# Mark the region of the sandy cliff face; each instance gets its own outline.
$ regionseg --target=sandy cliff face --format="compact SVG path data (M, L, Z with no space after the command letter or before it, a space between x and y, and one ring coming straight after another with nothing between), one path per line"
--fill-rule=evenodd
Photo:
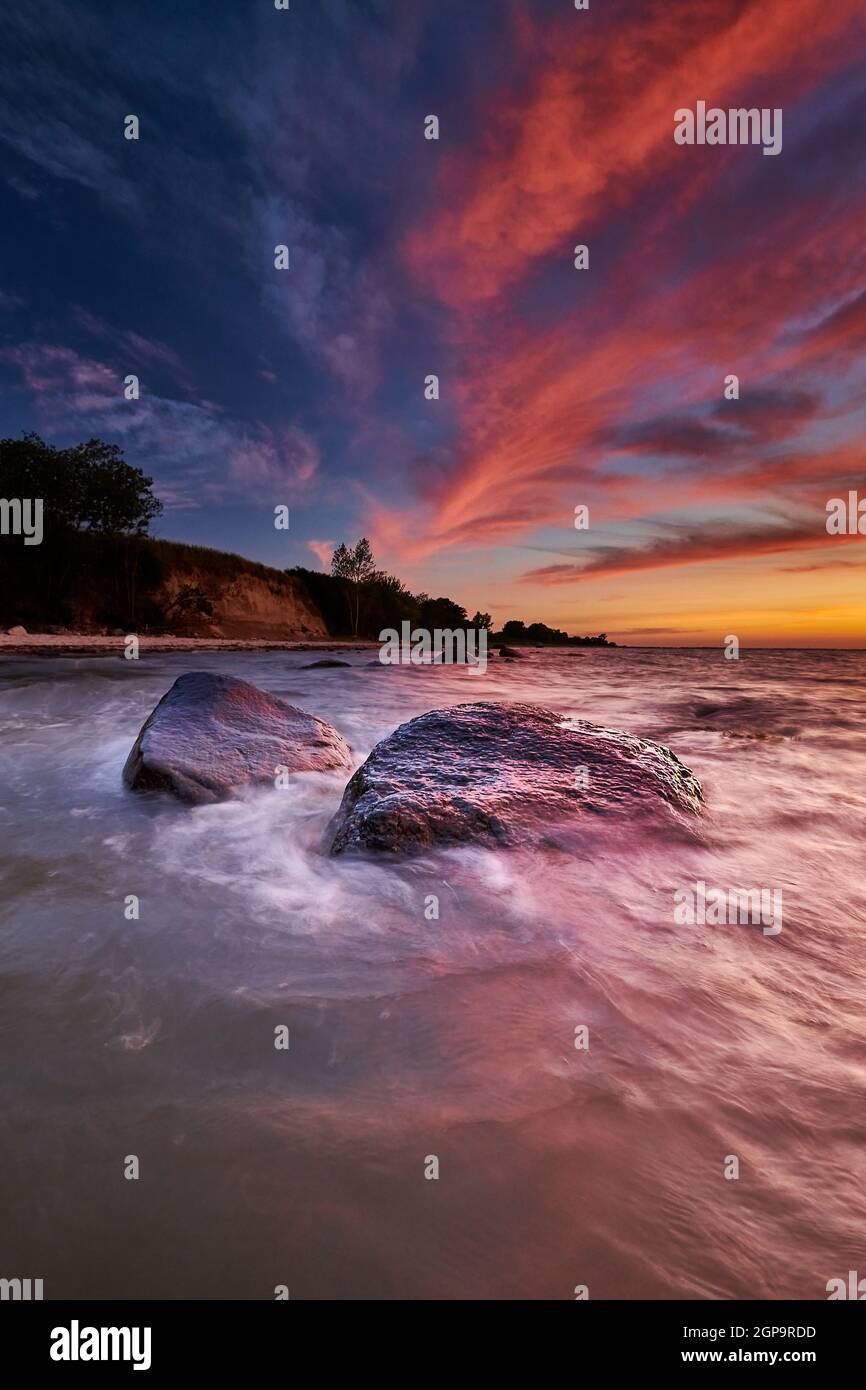
M192 613L171 623L172 630L193 635L247 639L327 638L328 633L322 618L295 579L275 572L267 578L248 573L230 577L219 577L202 570L184 567L173 570L162 586L161 600L170 604L187 588L201 591L212 605L213 615L204 617Z

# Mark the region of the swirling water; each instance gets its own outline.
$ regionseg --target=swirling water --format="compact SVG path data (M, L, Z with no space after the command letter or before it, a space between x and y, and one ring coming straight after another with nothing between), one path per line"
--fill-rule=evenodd
M0 1275L44 1278L46 1297L270 1298L281 1284L296 1298L568 1299L584 1284L593 1298L824 1298L827 1279L866 1269L866 904L866 652L747 652L731 663L720 652L627 649L547 652L473 676L461 668L387 668L355 650L348 669L303 669L311 656L296 652L8 659L0 667L0 1016L3 1130L0 1140ZM527 701L664 742L700 777L707 797L702 836L661 842L632 828L594 823L576 852L458 848L401 862L329 858L321 849L346 776L310 773L221 805L197 808L124 791L119 772L142 721L176 676L189 668L228 671L330 720L349 739L358 763L398 723L429 708L477 698ZM781 889L784 930L770 937L757 925L678 925L673 893L697 883ZM123 1177L127 1155L139 1158L138 1181ZM123 915L129 894L140 898L139 920ZM273 1046L278 1026L290 1028L288 1051ZM424 915L430 894L440 899L439 920Z

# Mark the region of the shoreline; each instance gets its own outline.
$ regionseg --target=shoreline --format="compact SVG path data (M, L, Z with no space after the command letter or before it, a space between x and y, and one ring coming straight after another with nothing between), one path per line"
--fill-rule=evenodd
M137 634L141 651L164 652L228 651L378 651L381 644L371 639L319 638L285 639L199 638ZM36 656L40 655L101 656L116 654L123 655L126 637L98 635L46 634L35 633L24 636L13 636L0 632L0 657L20 655ZM537 648L518 643L500 644L492 644L495 651L501 645L515 646L526 652L542 653L546 651L704 651L717 649L708 645L664 646L619 643L605 647L546 644ZM849 653L866 651L866 647L789 646L785 647L756 646L748 649L754 652L832 652Z
M144 636L137 634L140 652L246 651L265 651L269 650L302 651L339 650L343 651L376 649L379 644L366 640L338 639L189 638L174 636ZM0 655L124 655L126 638L117 636L44 634L34 633L23 636L0 635Z

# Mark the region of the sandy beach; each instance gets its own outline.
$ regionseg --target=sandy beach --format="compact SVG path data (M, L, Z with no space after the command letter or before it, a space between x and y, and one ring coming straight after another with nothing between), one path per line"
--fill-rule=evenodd
M291 650L298 651L376 649L378 644L367 641L335 640L285 640L198 638L175 636L151 636L134 634L138 636L140 652L251 651ZM121 636L34 633L21 636L0 634L0 655L26 654L77 655L101 656L124 653L126 638Z

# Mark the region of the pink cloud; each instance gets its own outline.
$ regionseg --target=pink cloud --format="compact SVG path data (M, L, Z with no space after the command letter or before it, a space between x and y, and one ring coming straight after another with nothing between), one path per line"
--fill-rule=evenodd
M309 549L317 559L324 570L330 570L331 561L336 542L329 540L314 539L307 542Z

